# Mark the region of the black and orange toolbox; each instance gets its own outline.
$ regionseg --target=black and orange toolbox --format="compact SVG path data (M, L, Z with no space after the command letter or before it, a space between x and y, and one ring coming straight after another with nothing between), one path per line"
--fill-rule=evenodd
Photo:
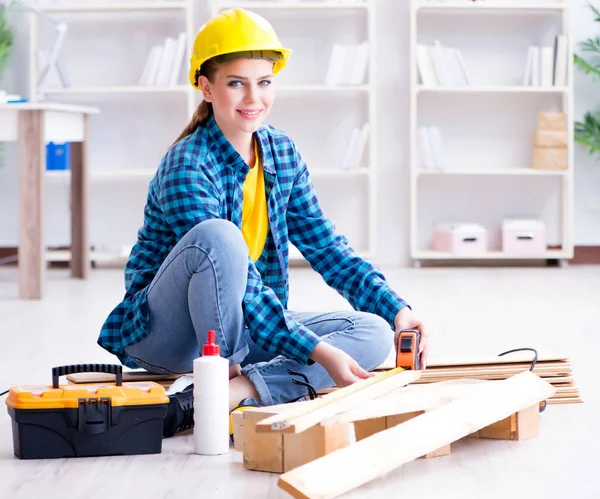
M11 388L6 402L12 421L14 452L19 459L31 459L160 453L162 448L163 419L166 414L169 400L162 385L152 382L122 382L122 366L107 364L81 364L52 368L52 386L16 386ZM115 374L115 383L58 385L60 376L82 372L102 372Z

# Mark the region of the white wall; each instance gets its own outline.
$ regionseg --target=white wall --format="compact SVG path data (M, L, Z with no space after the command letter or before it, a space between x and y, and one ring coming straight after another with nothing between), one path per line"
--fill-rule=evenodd
M377 0L378 90L378 212L378 264L409 265L408 214L409 205L408 144L409 81L408 76L408 1ZM130 243L142 219L142 210L147 182L131 181L117 188L106 182L94 182L91 191L91 237L94 244L107 243L114 246ZM576 155L575 243L581 245L600 245L600 161L591 160L578 145ZM92 158L92 166L111 161L123 163L139 149L151 168L158 166L161 150L169 144L158 143L153 137L117 122L112 134L127 134L131 139L128 150L115 150L111 148L112 139L107 122L98 117L95 140L105 141L106 150L102 157ZM15 246L17 241L16 148L12 145L5 147L5 165L0 170L0 224L0 246ZM68 240L68 207L67 186L60 182L52 181L47 184L47 207L46 236L49 245L65 244ZM25 23L16 21L16 51L3 85L8 90L26 94L27 84ZM600 87L576 72L575 118L580 118L585 111L600 105ZM598 32L585 0L572 0L576 4L574 20L576 42ZM361 234L364 224L358 204L351 216L340 221L340 229L348 233L352 242L359 246L364 242ZM149 107L162 105L149 99L135 106L141 125L147 126L153 115ZM166 125L156 123L156 127L164 127L162 136L176 135L183 126L179 119L170 118ZM308 160L317 158L314 150L299 131L297 139L301 147L304 140ZM337 214L345 211L344 205L323 201L326 211ZM337 187L328 180L318 180L317 189L329 192ZM314 57L321 57L323 73L328 60L328 51L317 52ZM302 115L309 126L315 126L310 110ZM273 121L283 120L280 107L273 111ZM313 43L310 34L311 26L306 26L308 44ZM131 38L123 53L141 36ZM278 105L289 107L280 95ZM303 123L295 123L294 129L302 129ZM356 195L360 195L360 185L355 185ZM204 12L198 14L198 27ZM167 110L172 104L162 103ZM302 41L292 39L295 45ZM356 219L363 221L355 226Z

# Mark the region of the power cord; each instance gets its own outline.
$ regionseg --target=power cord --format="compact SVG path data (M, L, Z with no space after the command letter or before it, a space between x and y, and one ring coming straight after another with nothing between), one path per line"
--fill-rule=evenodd
M529 369L529 371L533 372L533 370L537 362L538 358L538 353L536 349L532 348L524 347L526 348L520 348L507 351L500 354L498 355L501 356L515 352L522 351L530 351L534 352L534 359Z
M5 391L1 393L0 392L0 397L6 395L8 393L9 393L10 390L7 390Z

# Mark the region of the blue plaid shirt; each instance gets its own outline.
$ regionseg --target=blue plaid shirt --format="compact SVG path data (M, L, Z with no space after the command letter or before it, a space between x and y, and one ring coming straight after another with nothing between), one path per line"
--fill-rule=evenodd
M264 125L256 133L263 165L269 216L269 233L262 255L255 264L249 257L247 286L243 300L244 318L253 341L265 350L284 355L305 364L310 363L309 356L320 340L316 334L292 319L286 310L288 299L288 250L290 242L296 246L313 268L357 310L372 312L386 319L392 329L395 316L406 303L390 288L382 274L370 263L362 259L351 249L346 238L336 232L334 224L323 215L307 167L290 138L272 127ZM181 237L197 224L207 219L227 219L241 228L243 199L242 187L249 168L220 130L212 116L206 124L176 144L167 152L150 184L144 215L144 222L125 268L125 296L109 315L102 327L98 342L104 348L114 354L127 366L138 367L125 353L125 348L141 340L148 334L149 317L146 295L147 289L163 261Z

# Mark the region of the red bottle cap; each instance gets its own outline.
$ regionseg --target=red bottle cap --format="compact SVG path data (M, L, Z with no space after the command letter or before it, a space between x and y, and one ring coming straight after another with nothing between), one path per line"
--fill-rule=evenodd
M214 330L208 330L208 338L207 342L203 347L202 352L202 356L220 356L220 349L219 345L215 343L216 334Z

